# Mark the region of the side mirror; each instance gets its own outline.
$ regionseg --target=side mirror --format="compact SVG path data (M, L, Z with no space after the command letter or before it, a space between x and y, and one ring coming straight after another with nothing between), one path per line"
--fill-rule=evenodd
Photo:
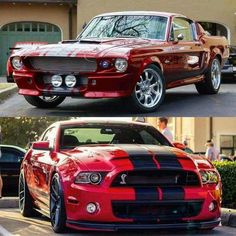
M184 151L186 148L186 146L184 144L176 142L173 143L173 144L175 148L177 148Z
M184 40L184 35L182 33L178 35L176 39L177 41L181 41Z
M51 150L50 145L51 144L47 141L40 141L38 142L34 142L32 145L32 149L37 150L42 150L49 151Z

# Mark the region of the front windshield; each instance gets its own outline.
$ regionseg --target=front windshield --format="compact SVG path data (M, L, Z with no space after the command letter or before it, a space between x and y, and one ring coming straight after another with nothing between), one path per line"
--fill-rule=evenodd
M122 16L108 16L98 17L92 20L92 21L86 28L82 33L79 38L82 39L88 39L95 38L99 39L110 38L125 38L129 37L133 38L143 38L154 39L164 41L165 39L168 18L160 16L132 16L124 15Z
M60 138L61 149L69 149L84 145L116 144L135 144L156 145L160 146L164 145L169 146L169 143L155 128L147 126L134 126L102 125L96 125L98 126L77 127L73 127L63 128L61 132L61 140Z

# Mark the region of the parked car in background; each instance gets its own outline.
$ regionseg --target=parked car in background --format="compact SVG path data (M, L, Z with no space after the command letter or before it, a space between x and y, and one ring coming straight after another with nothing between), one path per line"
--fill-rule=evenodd
M18 189L19 176L21 163L26 152L25 150L21 148L16 146L6 145L0 145L0 148L2 155L0 159L1 173L3 180L4 185L3 188L3 196L8 196L17 195Z
M211 163L200 156L189 154L175 147L158 131L151 125L131 122L118 122L78 120L74 121L58 122L52 125L44 132L39 141L32 144L22 163L20 175L19 196L20 211L22 215L30 217L36 210L49 217L54 231L60 233L64 231L66 226L72 228L80 230L115 231L121 229L150 229L177 228L192 229L196 228L205 229L212 229L220 224L221 186L220 175Z
M44 42L18 42L13 46L15 47L11 48L10 47L11 55L15 53L17 51L24 49L35 49L39 46L45 45L48 43ZM10 61L10 56L7 63L7 82L10 83L14 83L13 72L13 68Z
M228 79L236 79L236 46L230 46L230 54L229 58L226 63L223 69L222 70L222 74L223 78Z
M17 52L11 56L10 61L14 69L14 78L19 88L19 92L31 105L41 108L50 108L55 107L62 103L66 97L103 98L112 98L125 97L131 104L130 108L144 112L151 112L156 110L163 102L167 89L190 84L195 84L198 92L202 94L217 94L221 84L221 69L229 56L228 42L225 37L215 36L209 36L198 23L182 15L178 14L144 11L146 12L122 12L105 14L97 16L88 24L76 40L63 42L55 45L49 45Z

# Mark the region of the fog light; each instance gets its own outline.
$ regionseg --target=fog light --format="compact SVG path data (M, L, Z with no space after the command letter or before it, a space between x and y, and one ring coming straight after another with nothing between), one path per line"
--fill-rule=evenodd
M211 212L215 211L216 207L217 207L217 203L215 202L211 202L209 206L209 211Z
M68 75L67 77L66 75L65 82L66 86L70 88L72 88L76 85L77 81L76 77L72 75Z
M89 203L86 208L87 212L90 214L94 214L98 209L98 208L97 204L93 203Z
M63 78L59 75L53 75L51 79L51 82L53 86L57 88L61 86L63 82Z

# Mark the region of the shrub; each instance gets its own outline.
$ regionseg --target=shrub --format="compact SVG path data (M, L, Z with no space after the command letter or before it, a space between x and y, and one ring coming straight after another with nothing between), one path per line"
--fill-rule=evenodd
M213 163L219 172L221 176L223 188L223 206L226 207L232 208L236 208L236 162L215 162Z

